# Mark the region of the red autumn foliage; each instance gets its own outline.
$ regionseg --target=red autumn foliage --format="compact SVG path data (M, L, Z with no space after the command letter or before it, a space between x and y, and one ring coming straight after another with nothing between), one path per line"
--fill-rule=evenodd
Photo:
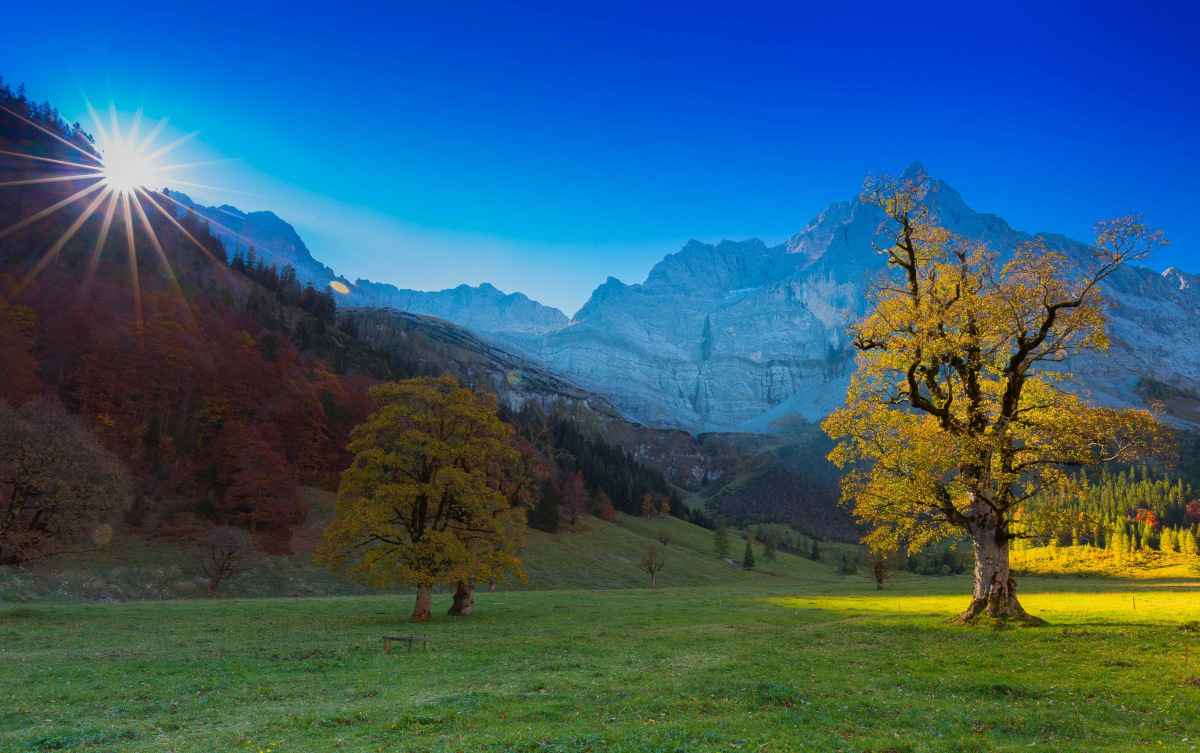
M1137 522L1148 525L1152 530L1156 532L1160 530L1162 525L1160 518L1155 512L1140 507L1136 512L1133 519Z
M571 524L575 524L580 517L588 514L589 510L590 496L586 488L582 473L577 471L568 478L559 492L560 506L565 509L567 521Z
M609 523L615 523L617 520L617 512L610 497L602 491L598 490L593 499L593 515Z
M1200 524L1200 500L1195 500L1187 503L1185 514L1186 519L1193 524Z
M0 398L15 406L51 392L72 412L83 416L99 439L129 467L142 494L150 498L171 497L172 510L191 501L197 514L248 528L268 551L286 551L292 526L304 518L304 507L298 483L334 488L338 473L348 465L348 432L373 409L365 391L375 380L341 373L333 355L355 345L308 310L286 305L275 293L210 255L222 245L206 228L188 225L203 251L147 201L146 211L164 254L160 259L143 225L136 226L137 270L134 274L122 229L100 244L100 216L89 218L49 265L37 264L83 210L73 204L0 239ZM0 190L0 227L9 227L70 193L64 183ZM25 178L25 164L0 161L0 180ZM13 144L0 128L0 149L30 149L28 143ZM50 146L41 145L47 155L61 158Z

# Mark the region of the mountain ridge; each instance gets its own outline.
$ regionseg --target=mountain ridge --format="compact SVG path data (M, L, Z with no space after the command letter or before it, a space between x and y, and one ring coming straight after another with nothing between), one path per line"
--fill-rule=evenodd
M813 423L841 405L855 364L845 325L865 312L864 285L868 275L883 270L883 261L871 245L883 213L856 197L832 203L784 242L771 246L756 238L705 243L693 239L655 264L643 282L628 284L610 275L571 318L520 293L506 294L487 283L425 293L359 278L352 285L312 258L293 229L271 213L242 213L232 207L204 208L203 215L241 216L268 243L263 247L279 260L300 261L317 282L343 281L350 291L339 299L340 305L398 310L439 317L479 333L492 343L539 364L588 391L604 396L621 416L640 424L689 431L773 431L777 422L798 417ZM1200 278L1173 267L1161 273L1131 265L1105 281L1105 291L1114 302L1110 327L1113 348L1108 357L1079 358L1075 370L1081 386L1104 404L1144 404L1135 387L1144 377L1186 388L1200 386L1200 351L1185 335L1200 319ZM952 231L1002 249L1036 238L1073 258L1083 258L1089 245L1058 233L1018 231L997 214L974 211L954 188L930 175L915 161L900 176L928 182L938 218Z
M278 266L291 265L296 271L298 281L322 289L334 282L342 283L347 292L339 291L339 304L348 307L396 308L414 313L440 317L481 332L500 332L507 331L536 333L566 325L570 320L558 309L546 306L519 292L505 293L486 282L474 287L463 285L438 291L417 291L360 278L353 283L313 257L294 227L270 211L245 212L229 205L204 207L179 191L165 191L175 202L181 213L190 210L211 223L212 231L223 239L231 252L253 246L259 258Z
M584 387L603 393L631 420L694 431L769 431L773 422L793 415L815 422L842 404L854 361L846 335L848 321L865 313L863 291L867 275L883 270L883 260L871 245L883 213L856 198L831 204L786 242L770 247L757 239L704 244L694 240L656 264L642 284L625 284L611 278L597 289L566 328L536 336L509 336L516 347ZM1105 282L1105 291L1114 303L1110 326L1113 347L1107 357L1085 356L1075 363L1081 386L1103 403L1144 403L1134 390L1139 379L1147 377L1184 387L1200 385L1200 350L1186 336L1200 320L1200 290L1195 277L1174 269L1160 274L1144 267L1127 267ZM1014 229L998 215L973 210L953 187L931 177L917 161L900 176L928 182L939 219L951 230L1001 249L1039 238L1051 248L1078 260L1088 254L1088 245L1055 232L1033 234Z

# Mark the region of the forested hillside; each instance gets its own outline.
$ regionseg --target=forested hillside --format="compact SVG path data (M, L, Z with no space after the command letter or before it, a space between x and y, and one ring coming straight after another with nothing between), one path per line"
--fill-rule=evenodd
M227 248L206 221L176 204L167 191L111 196L111 213L87 191L98 179L85 174L95 162L96 146L80 127L64 124L49 104L37 105L0 83L0 249L0 399L16 407L37 400L54 400L85 420L88 429L126 466L134 482L131 494L115 509L117 526L174 539L194 536L211 523L245 526L267 552L288 552L294 527L306 517L299 483L333 490L348 460L349 431L374 409L366 390L381 381L448 373L475 387L496 392L496 384L478 380L458 349L421 333L422 323L403 333L403 347L357 336L370 315L338 317L334 293L300 285L294 269L264 264L252 247ZM637 514L646 495L682 514L683 508L662 475L541 408L505 416L518 427L534 456L547 500L611 497L617 509ZM605 509L589 504L574 511L585 515ZM525 370L531 380L553 378Z
M720 447L723 454L739 459L735 469L703 495L713 514L722 514L733 525L747 525L759 522L784 523L815 538L857 542L862 532L847 511L839 505L838 472L826 458L832 444L818 428L801 422L785 431L770 435L746 434L722 434L713 436L708 443Z
M0 240L0 356L7 366L0 375L0 397L14 405L47 395L85 418L92 431L125 462L137 481L135 494L123 508L125 522L134 526L150 523L169 529L180 512L240 524L255 531L267 550L286 550L292 526L305 516L297 482L331 488L345 463L348 432L372 408L364 393L371 379L347 374L338 362L347 350L364 350L332 327L332 300L325 294L272 285L274 270L228 268L222 243L191 216L175 222L169 197L149 193L126 224L120 206L107 234L102 210L85 219L87 200L71 202L33 222L22 223L94 183L95 179L0 187L0 228L11 229ZM6 92L0 139L0 182L12 183L45 177L47 165L68 176L82 171L44 160L86 164L91 142L78 128L67 128L42 106L36 124L20 118L21 95ZM386 377L386 363L373 370Z
M1195 538L1200 522L1200 504L1193 489L1178 478L1142 467L1115 471L1106 470L1094 477L1083 476L1080 491L1063 497L1036 499L1029 509L1038 511L1025 516L1025 520L1034 536L1029 542L1035 546L1088 546L1121 552L1154 551L1197 553Z

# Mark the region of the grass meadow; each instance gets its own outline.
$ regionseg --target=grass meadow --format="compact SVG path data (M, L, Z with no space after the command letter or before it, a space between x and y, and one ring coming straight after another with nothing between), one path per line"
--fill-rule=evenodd
M1151 576L1177 570L1144 569L1138 579L1025 575L1018 579L1024 605L1053 623L1045 628L961 627L942 624L966 606L971 577L896 575L878 592L871 577L838 575L838 546L823 544L821 563L784 554L747 572L712 555L712 533L677 520L622 518L620 526L590 519L580 530L552 535L529 531L524 557L528 581L477 594L475 615L451 619L447 593L435 595L435 622L417 627L406 622L413 596L401 588L383 593L332 577L310 564L325 505L315 504L311 530L297 539L297 552L241 577L221 598L207 598L186 543L129 537L108 548L27 573L0 573L0 751L233 752L345 751L413 753L599 751L859 751L1193 750L1200 738L1200 578ZM654 592L636 563L661 527L669 533L667 565ZM382 649L381 635L427 635L428 650ZM739 561L744 543L734 532L730 554Z
M472 618L443 617L449 597L436 598L437 620L414 630L429 637L429 649L382 651L380 635L414 631L404 620L412 602L399 596L0 606L0 747L5 750L173 751L777 751L957 751L1193 749L1200 734L1200 634L1188 629L1200 610L1200 589L1195 581L1120 581L1074 578L1023 580L1024 604L1053 623L1049 628L952 627L941 623L964 606L968 578L900 577L880 592L866 579L826 575L733 589L729 585L658 589L481 592Z

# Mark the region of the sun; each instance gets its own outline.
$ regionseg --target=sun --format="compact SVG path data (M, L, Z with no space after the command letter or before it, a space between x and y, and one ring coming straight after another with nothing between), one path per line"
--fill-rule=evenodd
M103 216L98 237L93 246L91 262L82 290L86 293L111 229L122 227L128 251L134 305L140 320L141 310L136 239L139 234L148 241L172 286L181 299L183 294L149 216L157 215L187 237L198 250L216 260L211 251L188 232L178 219L179 213L191 210L164 191L158 192L151 186L165 179L172 183L205 188L216 188L181 180L172 172L224 160L186 164L161 164L162 157L198 134L193 132L159 148L154 144L168 122L164 118L142 137L139 133L142 116L140 109L135 113L129 127L122 130L114 107L110 107L110 124L108 129L89 103L88 108L99 138L91 144L76 140L64 127L53 128L29 119L25 114L1 108L74 151L70 159L56 159L39 155L5 152L6 155L26 158L44 167L54 165L50 175L0 183L0 187L68 182L83 186L72 194L0 231L1 238L70 205L86 205L69 227L53 242L15 289L14 298L50 263L92 216ZM233 237L242 237L209 217L208 222Z
M120 194L130 195L141 189L151 186L158 172L151 158L145 154L144 148L140 149L119 141L108 146L101 152L101 180L106 188Z

